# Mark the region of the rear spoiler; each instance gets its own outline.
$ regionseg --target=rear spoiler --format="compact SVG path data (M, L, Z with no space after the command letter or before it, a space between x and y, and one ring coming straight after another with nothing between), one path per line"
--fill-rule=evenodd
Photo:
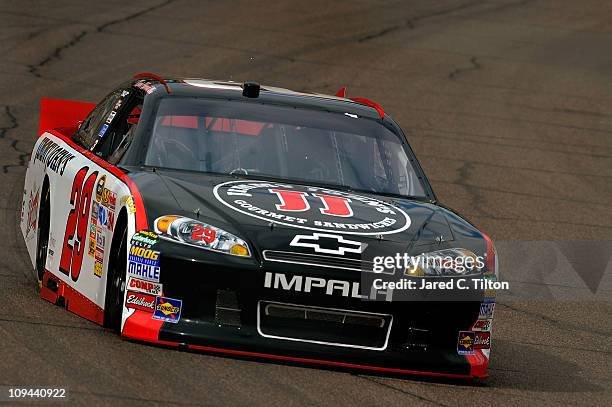
M58 99L42 98L40 108L40 119L38 135L39 136L48 130L57 129L63 134L70 135L74 133L83 119L91 112L96 105L95 103L73 101Z

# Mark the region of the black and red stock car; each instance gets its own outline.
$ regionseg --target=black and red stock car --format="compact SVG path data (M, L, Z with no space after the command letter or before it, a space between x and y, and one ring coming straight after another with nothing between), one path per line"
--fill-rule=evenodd
M98 104L43 98L40 134L28 164L20 223L43 297L95 322L114 328L123 336L141 341L233 354L382 371L473 378L486 378L494 300L483 291L482 298L470 301L393 301L393 290L364 286L364 276L374 275L374 258L402 253L441 253L452 256L468 253L485 259L476 275L497 276L495 250L490 239L462 217L439 204L402 130L377 104L366 99L303 93L255 84L191 79L165 79L152 74L140 74L112 91ZM413 279L457 278L466 274L448 264L444 267L423 267ZM400 268L389 273L399 278L409 273Z

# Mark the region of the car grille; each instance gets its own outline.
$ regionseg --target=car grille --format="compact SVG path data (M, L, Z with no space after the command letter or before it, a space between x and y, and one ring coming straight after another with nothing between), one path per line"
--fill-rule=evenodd
M382 350L386 349L393 319L390 315L329 308L315 307L263 301L258 302L258 329L260 334L265 337L326 345L358 348L374 350Z
M361 260L335 257L333 256L317 255L294 252L266 250L263 253L264 260L268 261L306 265L331 268L344 269L348 270L373 272L373 262ZM394 274L394 269L391 272L387 271L387 273Z

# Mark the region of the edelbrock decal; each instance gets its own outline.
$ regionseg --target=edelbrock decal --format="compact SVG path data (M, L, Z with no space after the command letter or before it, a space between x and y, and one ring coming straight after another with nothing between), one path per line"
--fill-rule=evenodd
M126 308L131 308L151 313L154 312L155 308L156 297L152 295L140 292L128 291L127 292L125 303Z
M241 180L227 182L216 185L213 192L217 200L233 210L268 223L274 223L302 229L358 235L380 235L397 233L407 229L411 223L409 216L401 208L381 200L358 194L319 187L283 184L274 182Z

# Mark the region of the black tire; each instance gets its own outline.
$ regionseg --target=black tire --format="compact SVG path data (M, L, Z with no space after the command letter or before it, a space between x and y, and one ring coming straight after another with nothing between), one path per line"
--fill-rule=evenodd
M40 287L45 269L48 251L50 220L50 197L49 188L45 187L41 195L41 199L38 217L38 231L36 258L36 270L39 287Z
M121 321L126 283L127 250L126 246L127 231L125 227L115 232L118 232L113 240L109 262L109 271L107 283L105 303L105 312L104 325L109 328L112 328L115 332L120 333L121 325Z

